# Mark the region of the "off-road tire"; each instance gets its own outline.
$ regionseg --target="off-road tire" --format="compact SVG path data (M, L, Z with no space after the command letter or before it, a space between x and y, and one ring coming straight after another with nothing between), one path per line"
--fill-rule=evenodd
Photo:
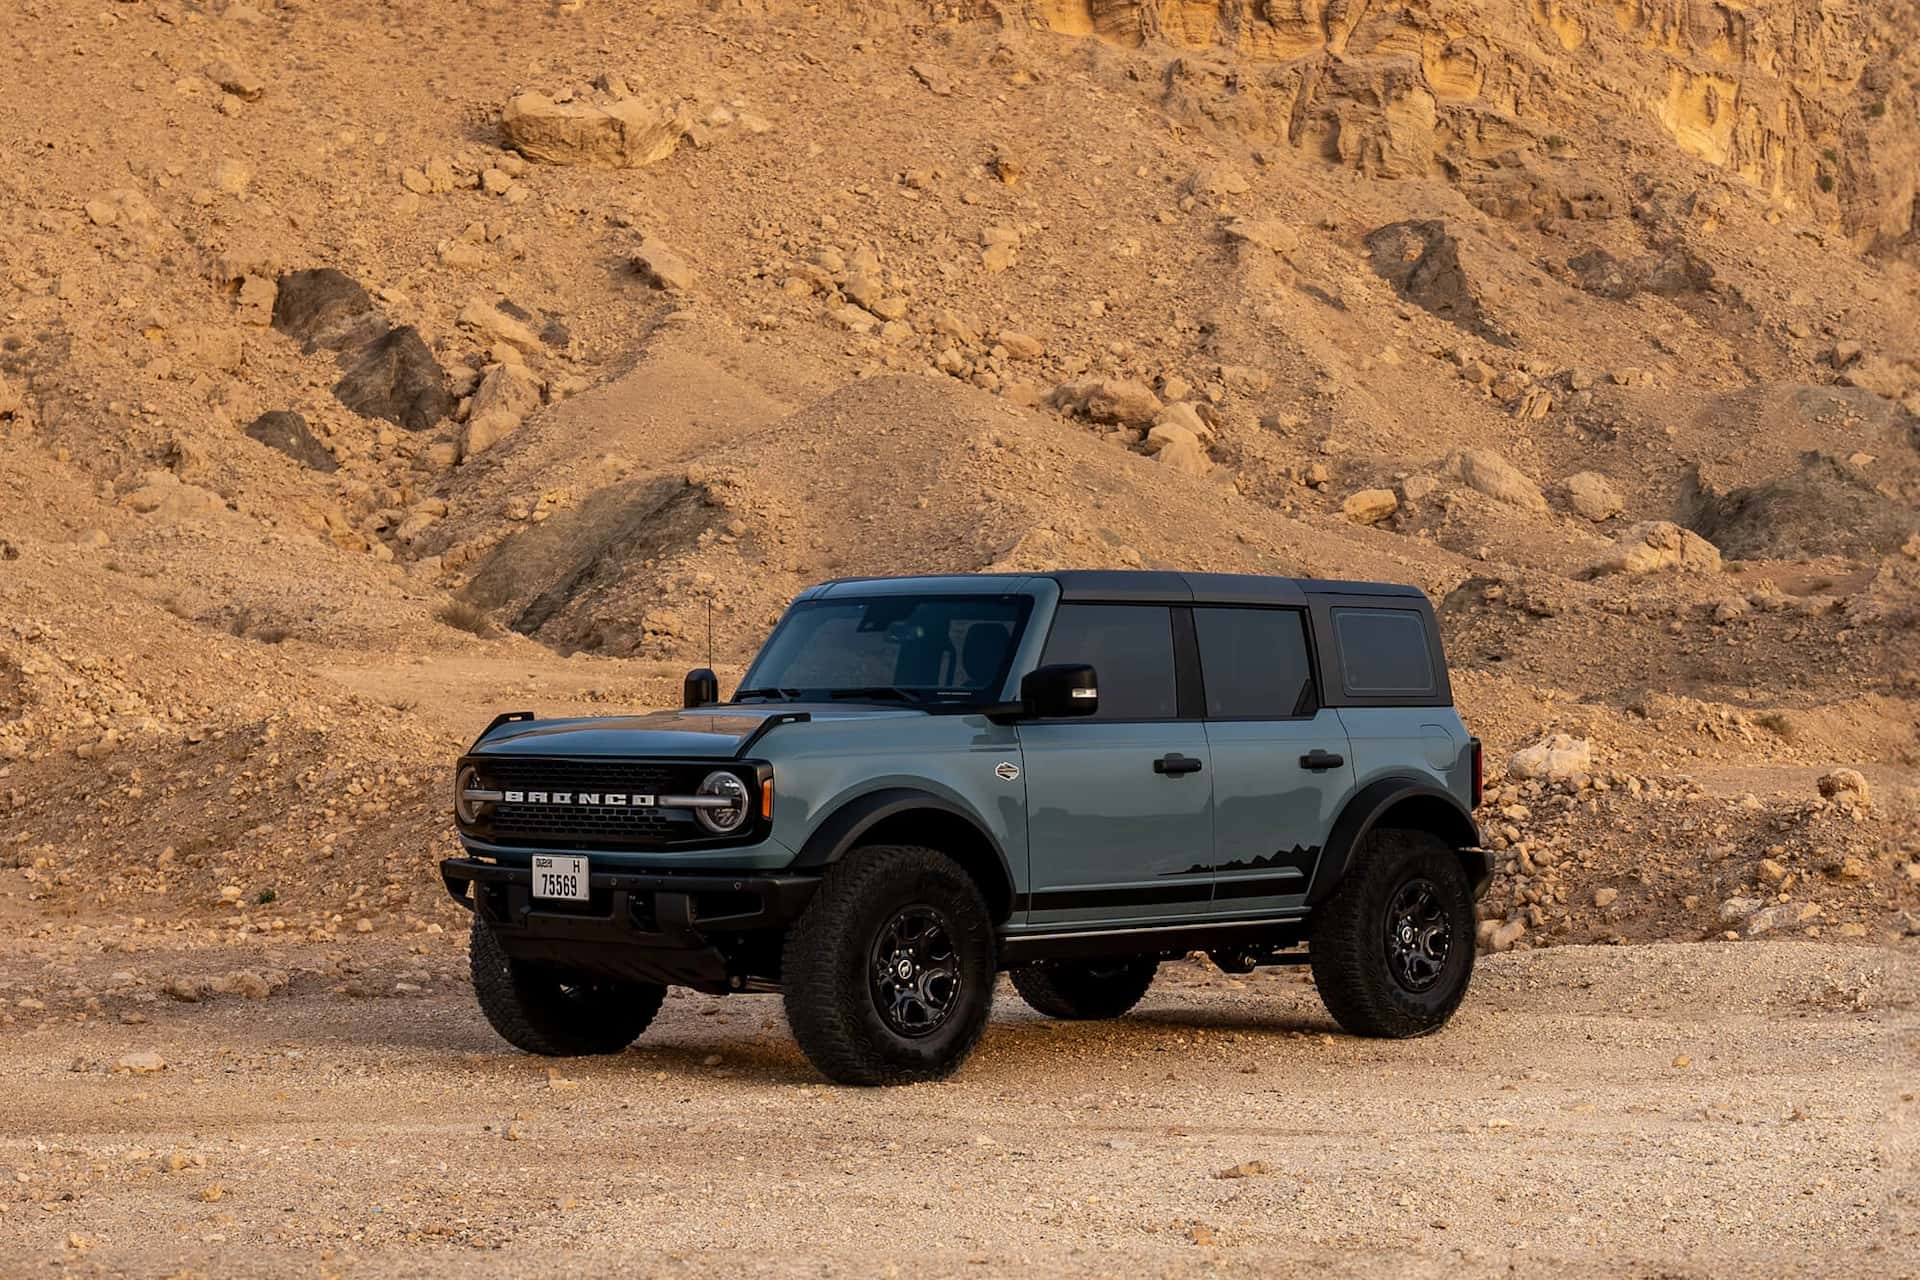
M1309 956L1314 982L1327 1009L1346 1031L1363 1037L1407 1038L1431 1033L1446 1023L1467 993L1474 961L1475 921L1470 885L1456 853L1438 839L1421 832L1390 830L1373 833L1355 853L1355 860L1333 895L1315 909L1309 921ZM1433 902L1452 932L1445 958L1429 987L1415 991L1394 976L1387 922L1398 894L1423 882L1434 890Z
M975 1047L990 1015L996 971L994 922L978 886L957 863L934 849L904 845L872 845L853 850L831 868L786 937L783 958L784 1007L796 1041L813 1065L831 1080L849 1085L891 1085L939 1079L951 1074ZM890 936L893 922L918 911L942 920L956 980L945 1012L926 1034L904 1035L890 1025L877 986L876 951Z
M1120 1017L1133 1008L1149 989L1158 969L1159 959L1150 956L1041 962L1013 968L1009 975L1016 990L1029 1006L1048 1017L1072 1020L1094 1020Z
M619 1053L648 1027L665 1001L665 985L617 982L571 975L508 957L486 922L474 920L470 942L470 977L482 1012L493 1029L514 1046L534 1054L561 1057Z

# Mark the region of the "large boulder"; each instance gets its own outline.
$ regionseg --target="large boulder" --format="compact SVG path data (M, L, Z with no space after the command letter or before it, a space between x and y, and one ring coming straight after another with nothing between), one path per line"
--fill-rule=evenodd
M287 273L279 279L272 310L272 327L302 343L309 352L321 347L338 350L376 337L388 327L371 297L355 279L334 268L318 268Z
M486 371L474 393L469 410L469 419L479 419L491 414L503 412L519 417L525 417L539 407L542 401L542 384L523 366L507 363L493 366Z
M1401 296L1437 316L1496 345L1512 347L1515 339L1489 313L1499 291L1491 275L1473 271L1462 255L1460 242L1441 220L1393 222L1370 233L1365 240L1376 273L1389 282Z
M1531 511L1543 512L1549 509L1545 497L1533 481L1497 453L1483 449L1470 449L1458 453L1449 458L1449 469L1473 489L1493 499Z
M444 372L415 327L394 328L364 348L332 391L341 404L365 416L384 419L411 431L427 430L449 415L456 405Z
M1669 521L1647 521L1628 528L1591 571L1595 574L1646 574L1669 571L1696 573L1718 573L1721 567L1720 550L1702 537Z
M303 466L323 472L334 472L339 468L336 459L312 433L304 416L294 411L277 410L263 413L244 429L247 436L284 454Z
M1569 504L1575 513L1593 522L1602 522L1620 514L1624 508L1624 500L1606 477L1598 472L1582 471L1569 476L1565 483Z
M1509 777L1516 780L1537 780L1545 782L1570 782L1581 775L1590 773L1592 766L1591 744L1589 740L1562 733L1557 733L1519 750L1510 759L1508 769Z
M621 168L646 166L665 158L674 151L686 127L673 103L662 95L643 93L603 102L555 102L538 93L526 92L513 97L502 111L502 124L508 145L530 159L557 165L586 165Z

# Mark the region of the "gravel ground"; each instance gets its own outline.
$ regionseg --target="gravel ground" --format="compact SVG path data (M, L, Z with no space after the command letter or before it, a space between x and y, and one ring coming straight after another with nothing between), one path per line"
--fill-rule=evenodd
M1101 1025L1048 1023L1006 990L982 1050L951 1083L885 1092L825 1087L789 1042L776 999L675 994L639 1047L613 1059L548 1062L507 1050L452 980L452 938L438 978L416 996L362 997L298 976L268 998L148 1003L148 1023L50 1021L0 1037L0 1272L159 1275L697 1274L865 1275L1329 1273L1339 1275L1913 1275L1920 1228L1915 1129L1916 984L1912 952L1803 943L1563 948L1486 958L1464 1010L1444 1034L1419 1042L1375 1043L1338 1035L1300 972L1274 969L1240 980L1193 961L1171 965L1134 1017ZM137 1054L157 1053L166 1067L146 1074L117 1065Z

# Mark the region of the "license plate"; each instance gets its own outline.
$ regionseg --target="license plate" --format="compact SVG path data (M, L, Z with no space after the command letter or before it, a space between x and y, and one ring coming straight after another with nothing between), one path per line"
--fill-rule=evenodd
M585 902L589 900L588 858L581 856L534 855L532 859L532 896L536 898L555 899Z

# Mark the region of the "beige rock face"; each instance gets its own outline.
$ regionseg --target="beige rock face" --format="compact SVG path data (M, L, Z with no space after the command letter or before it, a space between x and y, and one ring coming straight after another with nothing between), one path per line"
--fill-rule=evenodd
M1718 573L1721 567L1721 556L1718 548L1700 536L1669 521L1650 521L1635 525L1625 531L1610 550L1592 569L1595 574L1646 574L1670 571L1693 573Z
M1449 461L1449 469L1473 489L1496 500L1528 510L1545 512L1547 508L1546 499L1536 484L1499 454L1486 449L1471 449L1455 454Z
M673 153L685 128L670 100L656 94L638 94L598 104L583 102L555 103L543 95L527 91L509 100L502 112L501 121L507 144L531 160L558 165L587 165L628 168L654 164Z
M1590 773L1592 766L1591 744L1589 740L1559 733L1521 749L1513 754L1509 762L1508 773L1515 780L1569 781L1582 774Z
M1344 517L1357 524L1366 525L1377 524L1393 515L1398 508L1398 499L1391 489L1365 489L1352 494L1343 502L1341 510Z
M1569 505L1575 513L1595 522L1601 522L1620 514L1624 507L1624 500L1607 478L1597 472L1583 471L1568 477L1565 483Z

